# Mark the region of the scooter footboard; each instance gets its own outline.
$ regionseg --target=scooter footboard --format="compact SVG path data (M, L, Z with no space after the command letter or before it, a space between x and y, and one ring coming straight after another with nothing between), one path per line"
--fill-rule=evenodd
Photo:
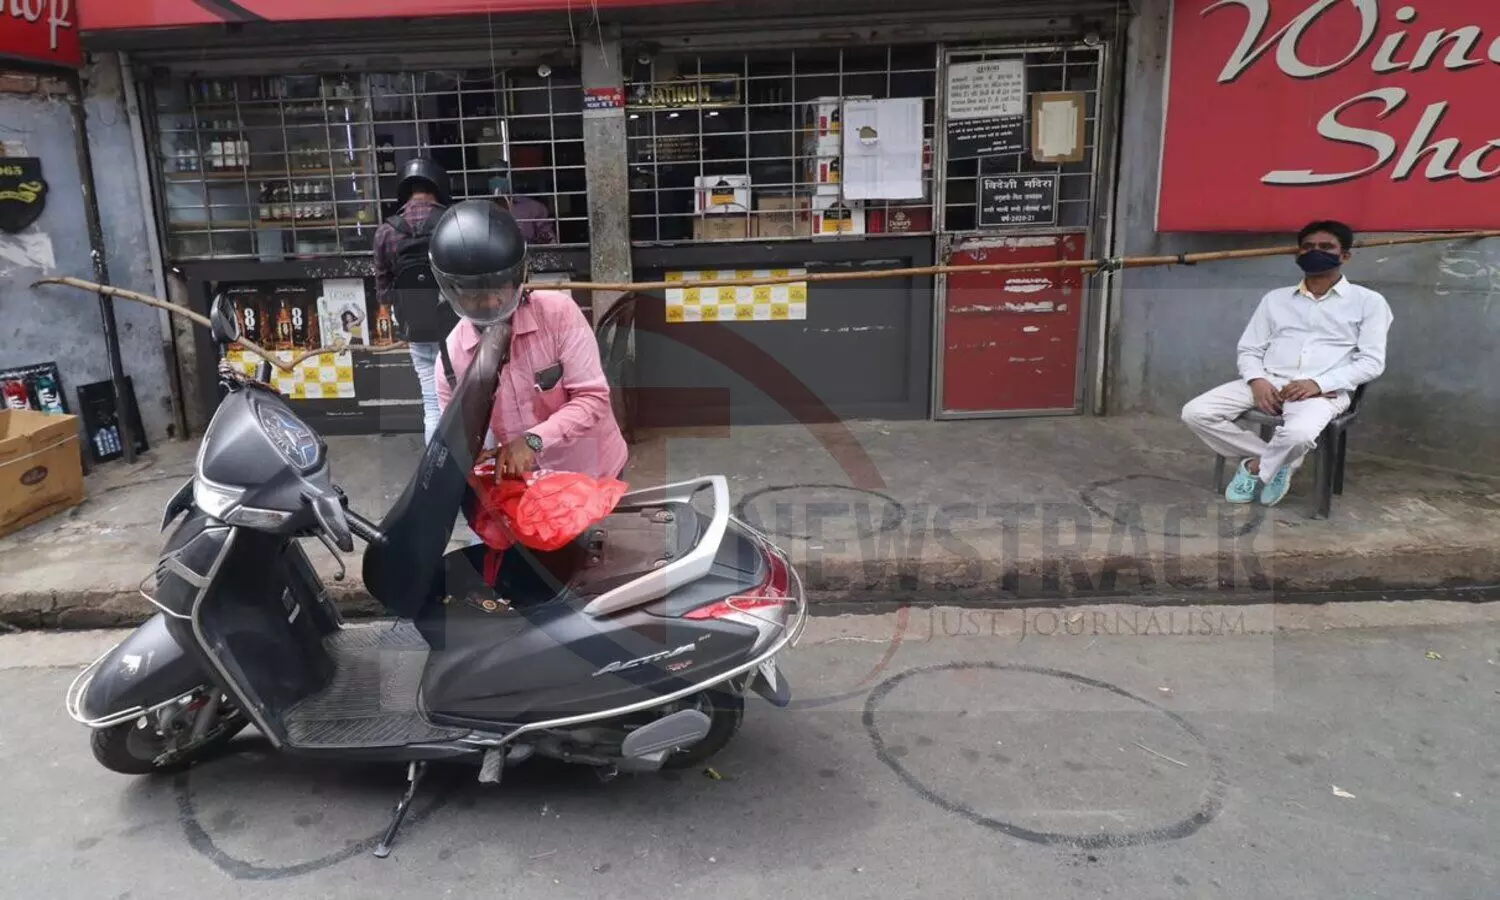
M185 652L168 630L165 614L158 613L81 673L69 688L66 701L68 713L74 720L91 728L107 728L139 717L173 702L211 680L196 660Z

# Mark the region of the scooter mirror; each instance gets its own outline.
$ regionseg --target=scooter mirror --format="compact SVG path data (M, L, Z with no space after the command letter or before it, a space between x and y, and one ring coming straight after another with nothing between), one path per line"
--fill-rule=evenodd
M232 302L221 292L214 299L210 312L211 333L216 344L222 347L234 343L240 336L239 321Z

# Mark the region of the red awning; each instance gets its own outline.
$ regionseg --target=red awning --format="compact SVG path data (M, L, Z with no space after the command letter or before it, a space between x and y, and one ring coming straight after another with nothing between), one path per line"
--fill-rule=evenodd
M685 5L706 0L129 0L115 3L108 0L79 0L80 30L87 32L208 25L231 22L298 22L392 18L420 18L463 15L504 14L571 11L576 15L592 15L594 9Z

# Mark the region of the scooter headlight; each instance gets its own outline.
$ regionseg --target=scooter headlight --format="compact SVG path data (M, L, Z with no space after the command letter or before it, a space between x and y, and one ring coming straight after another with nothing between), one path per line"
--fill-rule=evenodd
M207 515L217 520L224 521L228 512L238 504L244 493L242 490L208 484L201 476L194 481L193 492L195 505Z

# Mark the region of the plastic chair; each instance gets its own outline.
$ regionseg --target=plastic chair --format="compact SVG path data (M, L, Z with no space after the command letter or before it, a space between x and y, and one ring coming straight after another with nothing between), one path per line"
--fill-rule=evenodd
M1357 421L1367 385L1361 385L1354 392L1349 408L1329 422L1319 437L1316 455L1315 518L1327 518L1330 514L1333 494L1342 495L1343 491L1347 445L1347 428ZM1269 415L1257 409L1251 409L1237 418L1237 422L1258 426L1261 438L1269 442L1275 429L1285 423L1281 416ZM1214 481L1216 493L1225 489L1226 457L1220 456L1216 459Z

